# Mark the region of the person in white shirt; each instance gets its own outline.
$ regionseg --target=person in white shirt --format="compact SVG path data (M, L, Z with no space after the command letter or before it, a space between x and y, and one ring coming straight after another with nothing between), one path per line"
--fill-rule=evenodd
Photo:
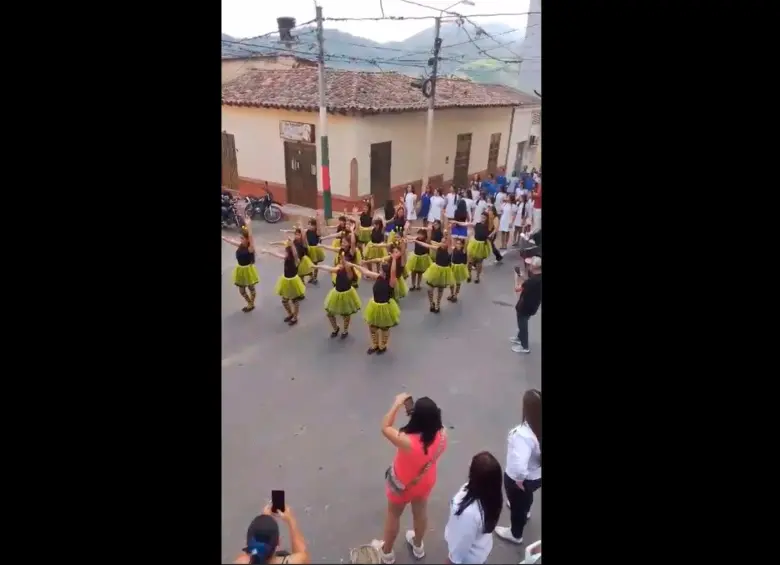
M515 204L514 195L508 195L503 201L500 214L499 231L501 232L500 249L502 250L506 250L509 240L509 235L512 230L512 225L517 211L517 207Z
M475 202L470 196L470 191L464 189L461 193L461 197L460 199L464 201L466 205L466 209L468 214L467 222L473 222L472 218L474 217L475 206ZM457 206L456 211L457 213Z
M406 217L408 221L412 221L417 219L416 210L416 197L413 186L410 184L405 188L404 205L406 213Z
M501 538L517 544L523 544L523 530L528 519L533 501L533 493L541 487L541 444L542 440L541 417L541 391L534 389L526 391L523 397L523 423L509 431L508 439L508 450L504 476L504 485L510 509L511 527L495 527L495 533Z
M503 498L501 490L502 472L500 464L492 454L486 451L476 454L472 459L469 474L469 480L451 500L449 519L445 528L444 535L448 548L448 562L454 564L482 564L486 562L493 545L492 534L498 522L502 510Z
M442 196L441 188L436 188L434 192L434 196L431 197L430 202L430 207L427 220L431 223L436 220L441 220L442 212L445 204L445 200Z
M448 219L452 220L454 217L454 215L458 198L458 190L453 185L450 192L446 196L446 203L445 214Z
M480 219L486 211L489 204L487 200L485 192L481 191L477 196L475 200L474 209L472 216L474 222L480 221Z

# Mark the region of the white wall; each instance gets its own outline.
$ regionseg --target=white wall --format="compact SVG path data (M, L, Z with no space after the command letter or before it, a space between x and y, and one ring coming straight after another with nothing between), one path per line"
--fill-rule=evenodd
M528 141L531 135L541 138L541 124L532 124L532 115L534 111L539 111L538 108L535 110L522 110L518 109L515 114L512 131L512 137L509 148L509 157L507 161L508 172L511 173L515 163L517 152L517 144L521 142ZM537 147L529 147L526 143L523 159L523 165L527 165L529 169L535 166L539 166L537 157L540 152Z
M358 161L359 181L358 194L370 193L370 144L388 141L392 142L391 186L412 182L426 176L424 171L426 112L410 112L408 113L375 115L357 119L355 147L359 148L359 154L354 155ZM434 120L434 138L432 151L430 177L442 174L445 180L452 179L458 134L472 133L469 172L480 171L487 168L489 146L491 134L502 133L497 166L503 166L508 141L511 108L499 108L457 109L436 110ZM335 158L337 150L331 142L331 161Z
M299 112L261 108L235 107L222 105L222 129L234 135L237 152L238 173L240 177L256 180L285 184L284 142L279 135L279 122L283 120L314 124L316 137L320 136L318 112ZM329 137L331 189L333 194L349 196L349 162L355 151L356 130L354 118L328 114L328 133ZM368 166L367 159L364 166Z

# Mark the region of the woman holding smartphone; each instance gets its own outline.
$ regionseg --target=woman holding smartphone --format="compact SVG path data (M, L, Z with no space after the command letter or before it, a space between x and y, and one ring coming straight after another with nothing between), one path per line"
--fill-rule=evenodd
M306 564L311 563L304 538L298 526L295 518L289 506L284 509L273 512L271 502L264 509L261 515L255 517L248 527L246 539L247 546L233 563L237 564ZM291 552L278 551L280 537L279 528L274 516L276 516L287 524L291 546Z
M427 528L427 500L436 483L437 461L446 448L447 441L439 407L428 397L419 398L413 405L408 425L398 429L393 426L398 412L411 397L405 393L397 395L390 409L382 421L382 435L398 449L393 462L386 472L386 495L388 503L383 540L373 540L371 545L379 551L382 563L389 565L395 563L393 546L400 528L400 518L407 505L411 503L414 528L406 532L406 541L411 545L415 558L420 559L425 556L423 538Z

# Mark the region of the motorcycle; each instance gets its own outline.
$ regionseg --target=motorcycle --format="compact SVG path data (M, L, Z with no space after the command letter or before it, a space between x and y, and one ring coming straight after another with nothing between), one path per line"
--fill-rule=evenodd
M282 217L282 213L281 206L273 200L273 196L270 191L266 188L266 195L260 198L249 196L246 197L247 206L246 211L247 215L253 220L257 215L262 218L268 223L273 224L279 222Z
M236 202L228 199L223 198L221 209L221 227L224 229L233 226L239 228L244 225L243 219L236 207Z

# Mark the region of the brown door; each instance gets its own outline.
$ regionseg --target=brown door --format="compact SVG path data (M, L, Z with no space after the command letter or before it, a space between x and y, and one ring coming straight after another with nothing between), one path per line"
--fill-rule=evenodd
M377 207L383 206L390 198L391 176L391 142L386 142L371 144L370 164L370 188L371 194Z
M495 133L491 135L489 149L487 169L488 173L496 174L498 160L501 136L501 133Z
M287 199L289 203L309 208L316 209L317 205L316 149L314 145L296 142L284 141L285 171L287 190Z
M466 134L458 134L457 141L456 152L454 161L453 186L460 188L464 188L468 186L469 167L472 133Z
M234 135L223 131L221 144L222 148L222 186L227 187L238 192L239 186L239 180L238 176L236 151Z

